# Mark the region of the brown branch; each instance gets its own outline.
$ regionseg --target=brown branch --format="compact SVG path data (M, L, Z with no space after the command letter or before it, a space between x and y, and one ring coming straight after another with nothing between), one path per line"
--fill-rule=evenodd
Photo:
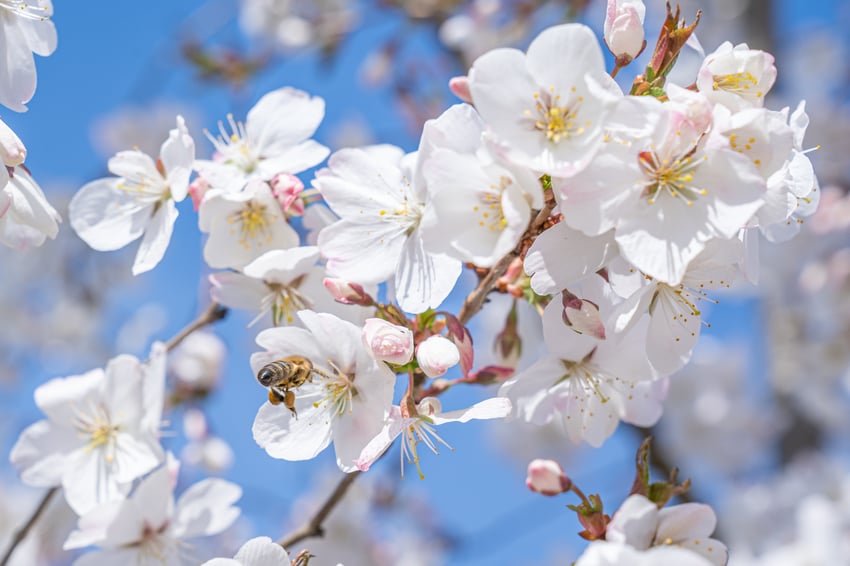
M193 332L207 325L221 320L227 313L227 309L213 301L205 311L192 322L180 331L165 344L166 351L171 351ZM0 562L0 566L6 566L17 547L27 536L34 526L54 495L59 491L59 486L48 489L37 507L27 521L15 534Z
M6 566L18 545L24 540L39 518L48 506L54 494L59 491L59 486L51 488L47 491L30 517L24 525L16 531L9 546L0 562L0 566Z
M166 351L171 351L193 332L207 325L218 321L224 318L227 313L227 308L223 307L215 302L211 302L207 309L192 322L185 327L173 337L165 343Z
M299 528L280 539L277 543L285 549L289 549L295 544L307 538L323 536L324 532L322 525L324 521L334 508L342 499L350 487L356 479L362 472L356 471L345 475L315 514Z

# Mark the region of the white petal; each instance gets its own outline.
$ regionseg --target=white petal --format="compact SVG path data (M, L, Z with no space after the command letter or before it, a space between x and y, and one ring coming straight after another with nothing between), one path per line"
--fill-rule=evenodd
M245 543L239 550L234 558L240 562L243 566L281 566L290 562L289 555L281 546L274 542L268 537L257 537Z
M613 542L627 544L639 550L647 550L653 542L658 522L658 507L643 495L631 495L623 503L614 515L606 532L606 540Z
M262 280L246 276L237 272L226 271L210 275L209 280L211 284L210 294L214 301L230 308L258 311L261 307L264 297L270 292L267 286Z
M83 186L74 196L69 204L69 214L71 225L80 238L95 250L108 251L119 249L141 236L150 220L151 208L149 204L137 200L135 196L120 190L116 186L119 180L114 178L95 180Z
M160 205L159 209L155 212L149 221L135 259L132 269L133 275L138 275L154 268L161 260L170 242L178 212L173 201L169 200Z
M303 246L286 250L275 250L267 252L244 267L243 272L250 277L287 284L306 273L315 265L319 258L319 249L314 246Z
M291 147L312 136L324 116L324 100L319 97L313 97L302 91L287 87L270 92L263 96L247 114L246 127L248 137L263 157L271 157L287 148Z
M188 192L189 180L195 158L195 146L194 141L189 133L182 116L177 116L177 128L171 130L168 138L163 144L160 151L160 157L166 173L172 197L175 202L180 202L185 198Z
M601 236L589 237L561 222L543 232L534 242L528 252L524 261L525 271L532 275L531 281L532 289L537 293L543 295L551 294L564 289L582 277L597 271L615 256L618 250L612 232L607 232Z
M437 308L445 299L454 287L462 269L462 262L443 254L434 254L426 251L419 230L415 230L406 240L396 273L395 286L398 303L406 312L419 313L429 308Z
M509 416L512 410L512 406L510 400L504 397L495 397L477 403L465 409L433 415L430 417L436 425L440 425L449 422L455 422L464 423L474 419L481 420L503 418Z
M267 402L259 409L252 428L253 436L258 445L274 458L296 461L313 459L330 444L333 419L327 411L318 410L313 407L313 401L318 402L323 396L322 390L315 390L311 393L306 393L309 389L306 384L300 387L296 396L295 405L298 415L297 420L288 409L281 405L275 406Z
M0 20L0 45L4 46L3 53L0 53L0 103L18 112L26 111L25 103L31 99L35 91L36 85L36 72L34 59L23 30L17 24L17 17L9 17L5 14Z
M397 269L405 242L404 226L390 222L374 225L361 225L342 220L325 228L319 233L318 246L323 256L328 259L327 268L330 273L351 281L364 284L375 284L383 282L390 278Z
M230 526L240 514L240 510L232 505L242 496L242 489L235 484L220 479L208 478L192 485L181 495L177 502L173 519L172 533L177 538L188 538L213 535L221 532Z
M286 149L276 156L264 159L258 164L258 172L262 179L270 180L276 175L282 173L296 174L316 166L327 158L330 152L328 148L313 140L308 140L293 147Z
M58 486L61 482L67 460L67 453L79 445L80 441L75 431L69 427L58 427L46 420L42 420L31 425L24 430L12 449L10 456L10 461L18 470L22 481L30 486L41 487Z

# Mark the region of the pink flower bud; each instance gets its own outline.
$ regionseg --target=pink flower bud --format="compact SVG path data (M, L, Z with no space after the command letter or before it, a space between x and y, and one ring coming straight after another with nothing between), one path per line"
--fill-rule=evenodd
M624 59L628 62L637 57L643 50L645 45L643 23L646 9L642 0L608 0L607 11L604 26L604 39L610 50L618 59Z
M304 185L298 177L287 173L279 173L271 180L270 184L273 194L280 204L283 212L289 216L299 216L303 215L305 210L304 203L300 196L304 189Z
M338 278L326 278L322 281L324 286L337 302L344 304L366 306L370 306L374 305L374 299L365 291L361 285Z
M604 323L601 319L598 306L589 300L580 299L572 295L565 291L562 299L564 307L563 317L564 323L577 333L591 336L598 339L605 339L606 335Z
M549 496L553 496L570 490L572 483L570 479L564 474L559 464L552 460L534 459L528 466L526 484L529 489L538 493Z
M21 164L25 161L26 153L26 149L22 142L12 129L0 119L0 157L6 167L14 167Z
M392 324L384 320L376 318L370 318L365 321L361 334L362 340L365 347L375 359L394 364L402 365L411 361L414 351L413 333L410 329Z
M206 192L210 189L211 185L203 178L199 176L189 185L188 191L193 203L194 210L197 211L203 199Z
M461 76L457 77L454 77L449 80L449 88L453 94L463 101L471 104L472 102L469 80L467 76Z
M422 370L427 376L432 378L443 375L449 368L459 363L460 359L460 353L456 345L451 341L440 335L434 335L421 342L416 350L416 358L419 365Z

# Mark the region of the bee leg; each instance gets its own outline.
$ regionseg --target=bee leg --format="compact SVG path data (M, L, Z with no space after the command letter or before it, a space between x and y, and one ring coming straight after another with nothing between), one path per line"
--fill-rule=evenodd
M295 394L291 391L287 390L284 395L284 404L291 412L293 416L297 419L297 412L295 408Z
M275 406L285 402L285 395L283 395L275 389L271 388L268 392L268 399L271 404Z

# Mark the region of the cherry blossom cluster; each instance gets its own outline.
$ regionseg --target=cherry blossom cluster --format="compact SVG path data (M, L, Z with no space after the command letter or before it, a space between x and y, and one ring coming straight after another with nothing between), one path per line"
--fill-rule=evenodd
M338 468L346 472L367 471L401 437L399 455L421 470L418 448L449 446L436 429L442 424L511 417L538 425L556 423L573 443L603 444L621 422L650 427L661 417L669 378L690 361L713 290L758 277L752 260L760 236L776 242L792 237L818 204L819 185L802 143L808 123L803 102L794 110L768 110L763 103L777 76L771 54L725 42L705 58L692 84L678 85L666 80L682 49L700 49L690 24L670 8L649 62L626 93L614 78L644 52L644 5L640 0L609 0L603 40L614 57L614 70L608 73L601 44L592 30L578 23L547 28L523 51L503 47L483 53L450 87L464 101L424 124L417 152L381 144L333 152L313 138L326 112L323 99L287 86L261 97L242 122L230 115L208 139L215 149L209 159L198 158L189 126L180 115L156 157L137 149L119 151L107 164L112 176L87 183L69 204L70 225L93 250L115 250L141 239L132 268L134 276L155 269L167 252L182 201L190 197L202 233L212 301L254 313L251 325L263 323L249 366L266 398L251 427L255 440L273 459L310 460L333 444ZM239 487L219 479L202 480L174 499L178 463L161 445L167 347L157 342L146 362L124 354L81 376L58 378L38 388L34 398L47 417L26 429L10 455L25 484L61 489L80 521L64 548L101 547L75 562L87 566L151 556L165 564L193 564L182 540L223 531L238 517ZM583 500L578 514L592 543L576 564L725 564L726 547L710 538L716 518L707 506L682 505L662 508L680 488L672 477L663 498L653 498L648 482L630 496L611 520L594 497L587 498L550 462L530 467L529 487L546 494L575 491ZM539 309L545 353L528 368L476 365L468 325L491 292L502 292ZM58 218L23 165L26 149L14 133L0 122L0 149L7 177L0 192L0 241L20 248L56 235ZM178 400L202 396L215 385L214 369L200 367L220 346L202 341L173 363L181 377L171 397ZM56 39L29 8L13 12L0 1L0 17L26 27L29 50L48 55ZM289 563L289 554L268 538L250 540L233 559L214 559L211 565ZM461 410L443 410L442 395L461 384L501 386L495 395ZM450 299L466 266L479 281L455 313ZM505 353L521 349L522 341L510 319L498 339ZM201 453L209 439L202 425L191 435ZM398 378L407 389L396 399ZM303 174L325 163L309 180ZM24 103L32 92L13 94Z

